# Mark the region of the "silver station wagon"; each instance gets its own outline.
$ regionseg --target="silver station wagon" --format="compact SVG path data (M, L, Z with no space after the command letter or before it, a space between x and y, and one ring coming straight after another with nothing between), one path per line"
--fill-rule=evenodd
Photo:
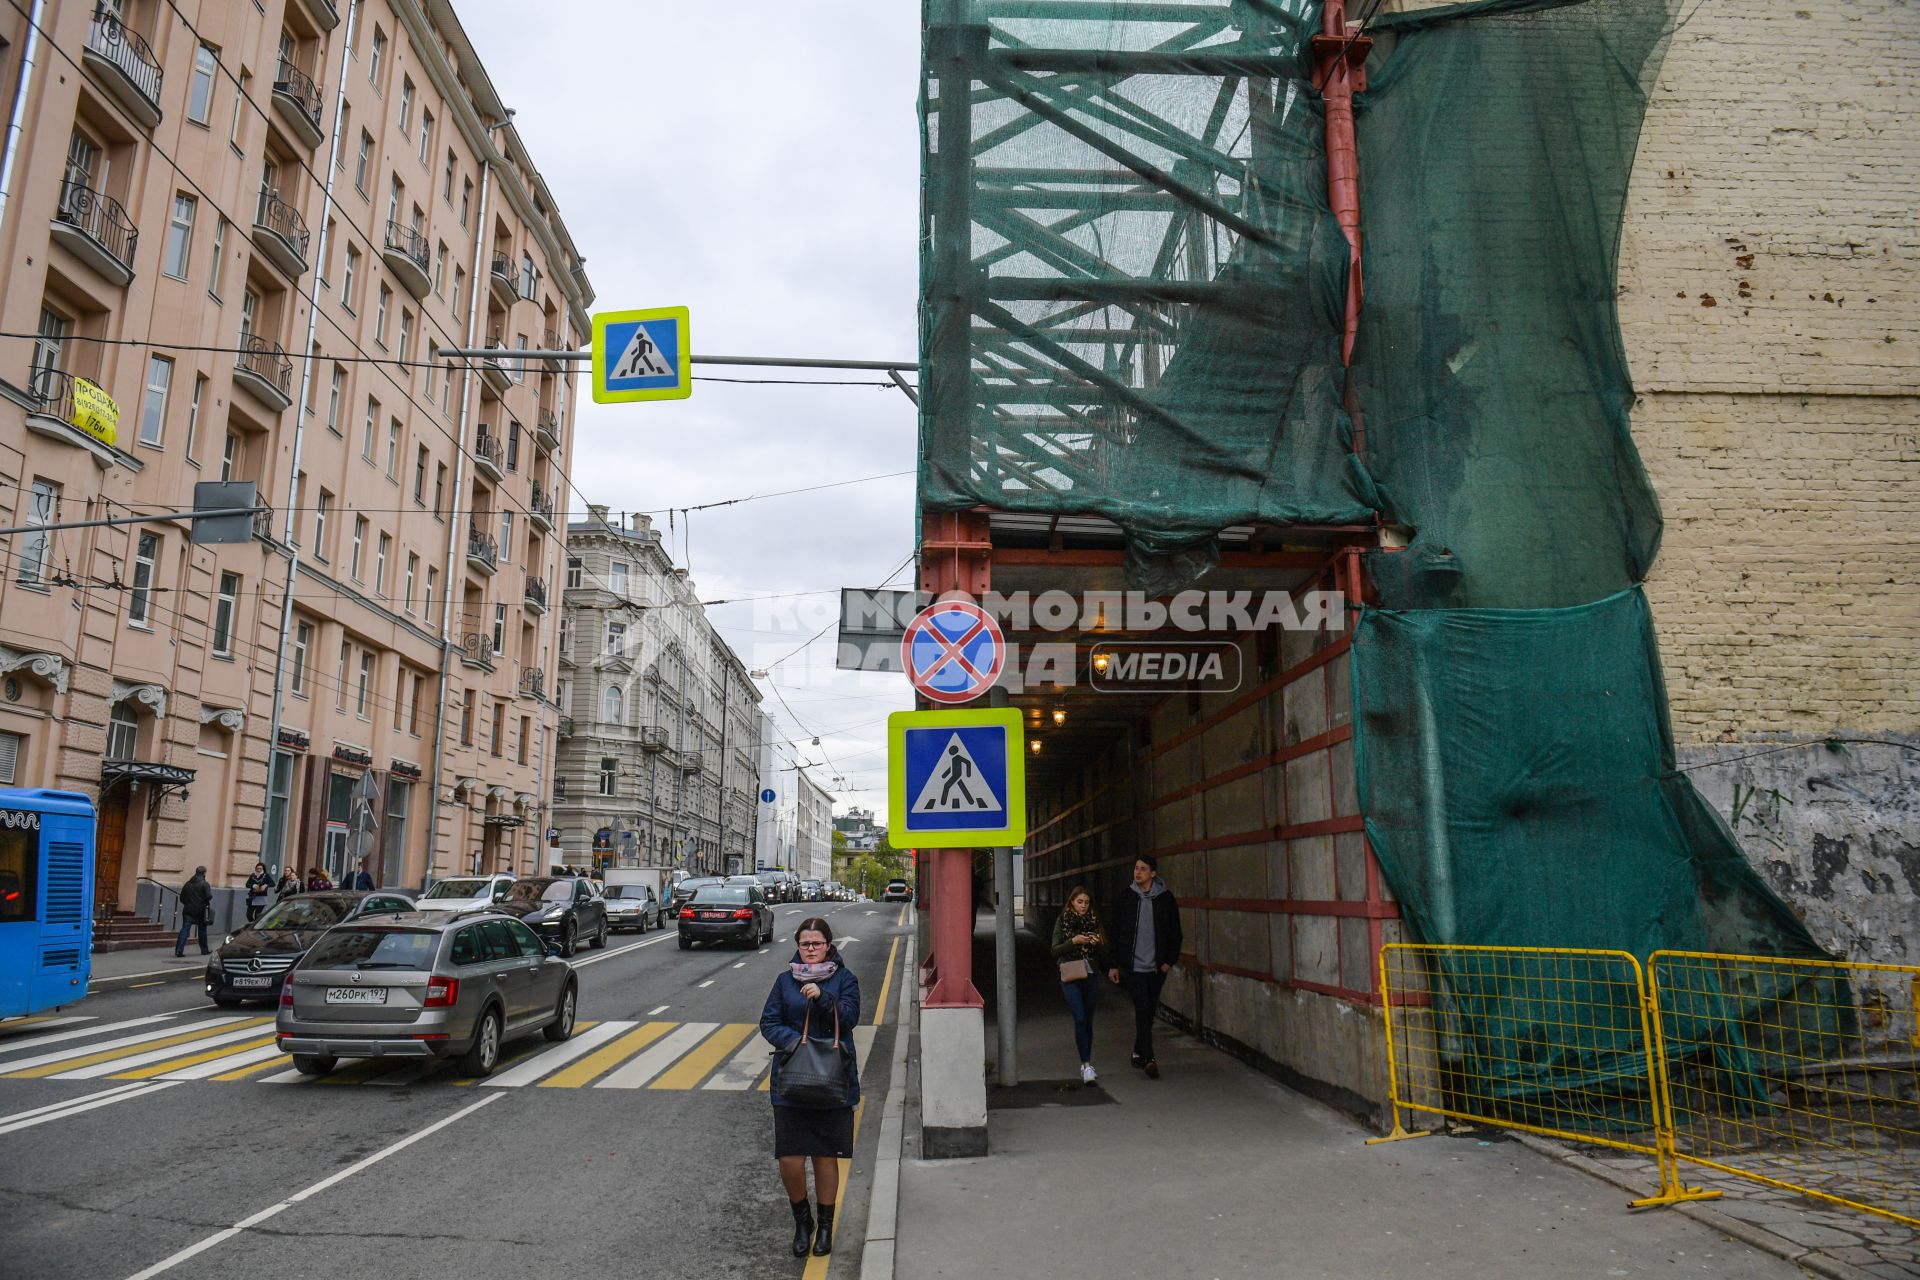
M467 916L412 912L345 924L328 931L303 957L282 989L277 1024L278 1043L301 1073L318 1076L330 1072L341 1058L456 1059L463 1074L480 1078L492 1072L508 1039L537 1032L558 1043L573 1035L578 985L571 966L517 919L482 911Z

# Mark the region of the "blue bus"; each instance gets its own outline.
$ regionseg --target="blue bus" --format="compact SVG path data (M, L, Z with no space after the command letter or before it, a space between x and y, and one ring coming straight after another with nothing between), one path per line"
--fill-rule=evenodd
M15 1017L78 1001L87 994L91 963L96 811L92 800L81 794L57 790L0 788L0 1018Z

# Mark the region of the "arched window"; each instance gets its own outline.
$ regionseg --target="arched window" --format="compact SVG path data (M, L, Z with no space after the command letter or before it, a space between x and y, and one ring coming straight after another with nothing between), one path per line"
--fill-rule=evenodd
M624 701L621 689L616 685L609 685L605 691L603 702L603 720L616 724L624 723Z

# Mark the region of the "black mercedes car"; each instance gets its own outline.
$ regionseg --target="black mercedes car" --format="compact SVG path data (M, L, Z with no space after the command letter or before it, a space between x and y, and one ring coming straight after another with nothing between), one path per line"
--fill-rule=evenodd
M234 1007L248 999L278 999L280 985L290 969L329 928L346 921L413 910L413 896L397 890L327 891L293 895L275 904L255 923L230 934L216 950L205 971L204 992L220 1007Z
M516 881L504 896L485 909L513 915L545 939L558 943L562 956L573 956L581 940L598 949L606 945L611 927L601 890L589 877L527 877Z
M668 906L669 915L677 918L684 907L697 891L703 888L723 884L723 878L714 876L696 876L682 879L673 885Z
M774 916L764 891L758 884L748 885L711 885L699 888L678 915L679 949L689 949L695 941L733 942L755 948L771 941L774 935Z

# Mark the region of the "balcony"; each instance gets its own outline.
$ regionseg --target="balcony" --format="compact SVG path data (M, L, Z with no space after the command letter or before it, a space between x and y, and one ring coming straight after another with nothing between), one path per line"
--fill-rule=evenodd
M249 336L243 342L243 352L235 360L234 383L250 393L257 400L276 412L284 411L292 402L292 364L279 344L257 336Z
M481 532L476 528L470 528L466 552L468 566L487 575L496 573L498 565L498 549L495 539Z
M496 482L502 481L504 477L504 448L498 436L482 426L477 434L473 454L476 470Z
M563 336L551 328L543 330L542 339L543 350L559 350L566 349L563 345Z
M323 98L319 87L307 73L284 60L279 63L272 89L272 105L290 132L310 150L317 148L324 136L322 121Z
M510 308L512 304L520 299L516 265L510 255L505 253L495 253L492 258L489 282L495 299L504 307Z
M133 261L139 233L118 201L71 180L63 184L50 236L114 285L124 287L134 278Z
M544 701L545 695L545 675L543 670L529 668L522 670L519 680L519 694Z
M563 737L571 737L574 733L574 718L570 715L562 715L558 717L557 726L559 735Z
M318 28L320 34L326 34L339 25L340 19L338 10L333 0L295 0Z
M459 648L463 666L491 673L495 668L491 634L483 630L468 630L456 633L455 638Z
M544 614L548 607L548 588L543 579L529 575L526 579L524 600L525 606L530 613Z
M423 299L431 287L429 246L423 234L410 226L390 221L387 225L382 258L411 295L417 300Z
M663 727L647 726L639 729L639 744L642 750L651 753L663 752L667 745L667 733Z
M114 451L106 440L79 426L75 423L74 375L57 369L44 367L31 370L28 380L28 392L34 404L26 411L24 424L27 430L66 445L84 449L93 455L98 466L104 469L113 465Z
M480 361L480 369L487 384L493 388L496 393L503 394L509 390L512 385L512 376L500 356L490 355ZM487 350L500 352L503 356L508 350L497 334L488 339L485 345Z
M535 434L536 443L542 448L550 451L560 448L560 428L557 415L553 410L546 408L539 408L536 415Z
M281 198L276 189L266 188L261 191L251 237L264 255L291 278L296 279L306 272L310 233L301 215Z
M692 774L702 772L704 765L703 753L695 751L682 754L679 761L679 768L683 773Z
M114 9L103 3L95 7L83 52L83 65L95 74L103 86L126 111L150 130L162 120L160 102L162 71L147 42L137 33L127 28Z
M529 522L546 532L552 532L554 527L555 505L554 496L546 492L538 480L534 480L532 487L531 499L527 511Z

